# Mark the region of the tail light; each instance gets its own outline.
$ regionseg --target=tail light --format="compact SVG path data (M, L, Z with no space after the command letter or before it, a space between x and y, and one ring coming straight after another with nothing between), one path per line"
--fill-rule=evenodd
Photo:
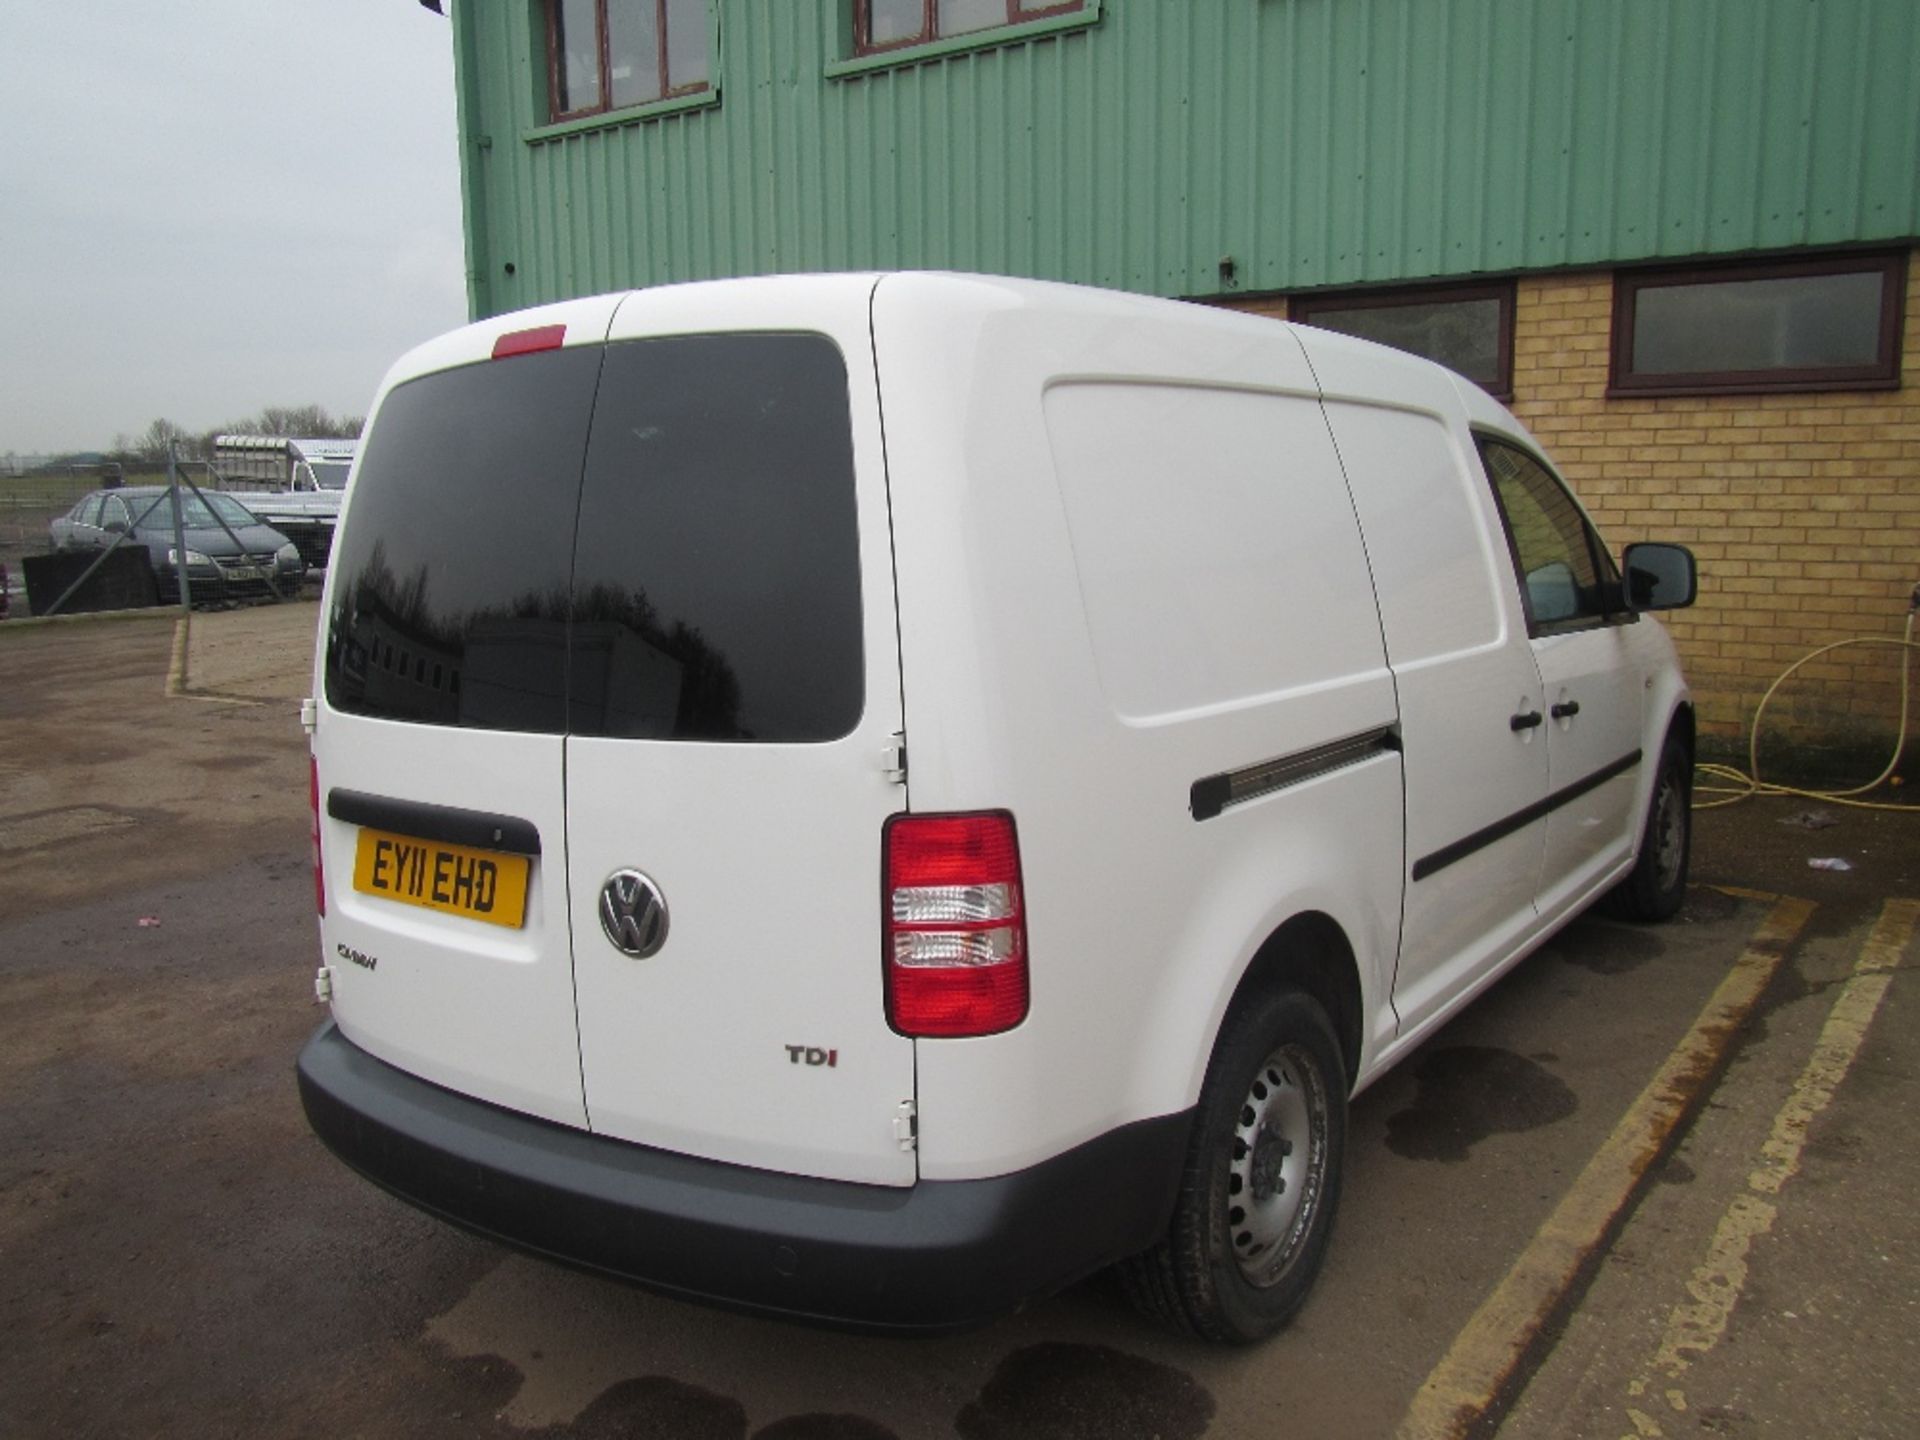
M310 758L311 850L317 914L323 919L326 914L326 902L322 855L320 808L320 793L317 770L317 759Z
M902 1034L919 1037L982 1036L1010 1029L1025 1019L1029 1004L1027 945L1017 837L1012 816L1002 811L972 814L893 817L884 831L886 996L889 1022Z

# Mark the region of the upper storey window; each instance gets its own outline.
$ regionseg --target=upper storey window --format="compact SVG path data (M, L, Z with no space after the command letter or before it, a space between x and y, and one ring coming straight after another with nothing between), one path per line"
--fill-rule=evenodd
M856 0L856 53L866 55L1072 14L1086 9L1084 0L952 0Z
M709 89L711 29L708 0L547 0L550 119L558 121L632 108Z

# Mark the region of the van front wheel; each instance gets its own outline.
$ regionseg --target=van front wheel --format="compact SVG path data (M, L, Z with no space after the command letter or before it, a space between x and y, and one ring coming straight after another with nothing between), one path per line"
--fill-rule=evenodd
M1327 1252L1340 1186L1347 1117L1345 1067L1326 1012L1313 998L1296 991L1279 991L1255 998L1234 1010L1223 1030L1204 1083L1172 1222L1162 1243L1122 1267L1122 1278L1136 1304L1155 1317L1210 1340L1249 1344L1281 1330L1303 1304Z
M1670 735L1664 743L1636 864L1633 870L1604 898L1604 910L1622 919L1647 922L1667 920L1680 910L1684 902L1690 860L1692 759L1679 737Z

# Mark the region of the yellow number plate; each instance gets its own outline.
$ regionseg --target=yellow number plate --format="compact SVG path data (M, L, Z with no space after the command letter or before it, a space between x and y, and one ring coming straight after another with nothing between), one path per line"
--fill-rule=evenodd
M530 861L528 857L475 849L362 829L358 838L352 886L358 892L511 928L523 925Z

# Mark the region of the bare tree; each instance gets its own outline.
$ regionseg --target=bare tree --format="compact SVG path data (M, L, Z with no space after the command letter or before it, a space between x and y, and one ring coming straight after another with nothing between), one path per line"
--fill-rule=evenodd
M260 420L264 433L291 437L314 436L324 433L319 427L331 425L331 420L323 406L307 405L298 407L269 406L262 411Z
M167 459L169 443L175 443L190 449L193 437L181 426L163 417L152 421L138 441L133 443L133 448L140 458L149 463L164 463Z

